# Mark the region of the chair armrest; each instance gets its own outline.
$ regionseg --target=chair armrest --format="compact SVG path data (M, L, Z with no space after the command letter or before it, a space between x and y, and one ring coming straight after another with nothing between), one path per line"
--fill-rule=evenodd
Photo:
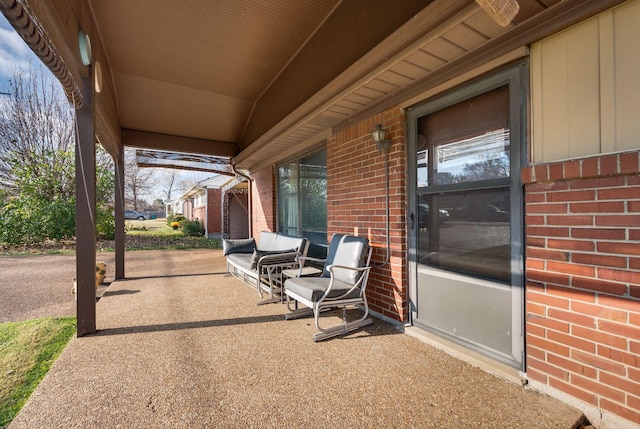
M301 262L301 265L304 265L307 261L323 263L326 262L326 259L317 258L313 257L303 256L301 256L296 259Z
M296 262L296 258L299 254L299 252L295 250L273 251L268 251L268 252L256 250L254 253L252 260L252 268L255 260L255 268L259 271L262 266L266 266L284 264L291 264Z
M364 267L354 267L344 266L336 264L332 264L327 267L331 275L331 279L328 287L322 297L318 300L318 304L322 303L325 300L329 302L335 300L339 300L348 295L355 289L359 287L362 288L362 292L363 294L366 287L366 283L368 278L368 274L372 267L368 266ZM359 272L363 273L348 291L337 297L327 298L331 291L333 286L334 278L334 269L341 269Z
M371 269L371 267L370 266L364 267L354 267L344 266L336 264L332 264L327 267L327 268L332 275L335 268L336 269L342 269L360 272L367 271Z
M256 248L256 244L254 238L247 239L223 239L223 255L226 256L233 253L252 253Z

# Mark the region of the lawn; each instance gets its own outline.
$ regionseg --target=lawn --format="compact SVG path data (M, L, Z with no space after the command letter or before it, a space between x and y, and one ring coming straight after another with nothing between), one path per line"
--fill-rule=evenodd
M172 237L182 237L184 233L179 229L174 229L168 225L166 219L153 219L144 221L134 220L125 220L125 230L127 235L136 236L147 236Z
M180 228L174 229L168 225L166 219L156 219L143 221L133 220L125 220L125 240L126 250L142 250L165 249L176 250L181 249L204 248L221 248L221 240L211 240L205 237L193 237L185 236ZM104 242L101 251L114 249L111 247L106 247ZM113 246L114 242L108 242Z
M32 320L21 322L8 322L0 324L0 427L6 427L16 415L74 334L76 329L76 317L66 317L64 318L48 318Z
M130 220L125 220L125 250L129 251L138 250L155 250L160 249L173 250L199 248L209 248L218 249L222 247L221 240L211 240L205 237L186 237L180 228L175 230L168 225L166 219L153 219L144 221ZM0 255L6 255L10 256L42 254L75 253L75 240L65 240L63 241L48 241L37 245L2 247L0 242ZM97 252L105 252L114 251L115 245L115 240L101 240L97 242Z

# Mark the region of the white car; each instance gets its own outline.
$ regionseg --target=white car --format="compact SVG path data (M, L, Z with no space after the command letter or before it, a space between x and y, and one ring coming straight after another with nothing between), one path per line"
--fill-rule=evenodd
M136 219L142 221L149 218L149 215L144 213L131 210L125 210L124 213L124 218L127 219Z

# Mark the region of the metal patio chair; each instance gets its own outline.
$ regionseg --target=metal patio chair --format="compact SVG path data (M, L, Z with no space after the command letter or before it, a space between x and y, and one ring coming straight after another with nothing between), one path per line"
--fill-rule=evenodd
M289 313L284 317L288 320L314 314L316 328L319 332L313 336L315 342L351 332L361 327L371 324L372 320L368 316L368 306L365 292L369 275L372 250L366 238L354 236L336 234L332 238L321 276L317 277L298 277L286 279L284 286ZM340 324L326 328L320 327L320 312L335 307L343 308L342 317L344 321ZM346 318L346 309L351 306L362 306L363 316L357 320L348 322ZM303 304L307 308L297 309L298 304ZM291 300L295 301L295 309L291 308ZM306 260L315 260L312 258L299 258Z

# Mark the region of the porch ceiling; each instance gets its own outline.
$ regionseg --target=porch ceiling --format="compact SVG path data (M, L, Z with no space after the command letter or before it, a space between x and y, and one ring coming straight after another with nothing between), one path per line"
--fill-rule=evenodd
M163 0L88 0L113 77L121 128L125 129L237 144L241 139L255 103L292 58L331 12L340 0L318 0L301 2L297 0L271 0L267 2L193 0L186 2Z
M472 0L435 0L398 28L355 62L343 67L337 76L292 108L280 119L271 123L256 137L250 137L252 122L256 122L256 107L280 76L286 75L297 56L344 3L340 0L272 0L265 2L193 0L185 3L165 0L87 0L112 77L120 125L125 131L124 145L137 145L126 136L143 133L149 136L177 136L173 148L169 142L161 149L181 151L180 143L191 139L202 151L190 147L188 152L220 156L234 155L234 164L240 168L253 169L276 162L317 144L338 130L420 90L425 91L469 69L468 57L474 59L474 68L482 63L482 56L493 59L541 37L543 23L571 13L576 22L597 9L580 0L520 0L520 13L507 28L500 27ZM570 25L571 19L563 18L562 25ZM558 27L550 26L548 32L557 31ZM530 34L533 27L538 29L534 36Z

